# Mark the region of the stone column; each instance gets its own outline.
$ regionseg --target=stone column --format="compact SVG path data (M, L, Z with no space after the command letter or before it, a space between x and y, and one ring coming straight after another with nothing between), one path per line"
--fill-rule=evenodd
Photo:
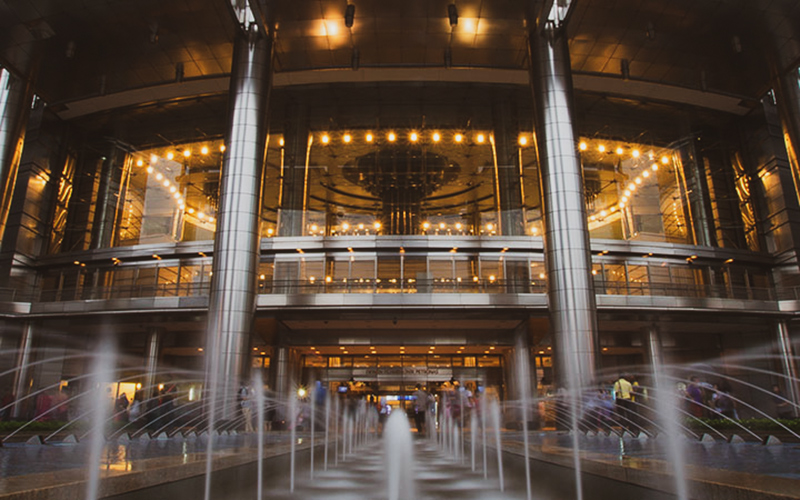
M791 401L794 406L793 411L795 418L800 414L797 407L800 402L800 388L798 388L798 370L794 355L789 328L785 320L776 323L776 337L778 349L783 375L786 377L784 385L786 398Z
M282 346L274 346L271 362L271 388L280 400L287 400L290 391L291 371L291 362L289 354L289 348Z
M0 67L0 240L2 237L9 211L25 139L26 125L30 110L33 93L32 80L17 77L4 68Z
M14 399L18 401L22 398L27 395L30 376L30 368L31 356L33 345L33 336L32 325L30 322L26 322L23 327L16 359L16 369L14 381ZM13 408L11 415L13 419L17 419L24 418L23 411L24 407L33 407L33 401L26 401L21 403L17 402Z
M561 384L576 389L589 386L593 381L596 367L597 341L596 307L591 270L591 260L582 170L573 131L572 86L566 31L549 23L540 32L533 26L529 34L530 74L535 106L536 142L540 168L544 222L544 248L547 273L547 293L554 343L559 356L558 372Z
M260 33L256 25L252 23L247 34L240 34L236 40L231 81L229 126L226 152L221 174L220 197L214 246L213 271L209 301L208 334L206 345L206 393L211 395L218 411L215 416L227 421L235 415L236 392L242 379L247 377L250 337L255 314L257 273L260 244L260 206L268 124L267 112L271 83L271 41L268 34Z

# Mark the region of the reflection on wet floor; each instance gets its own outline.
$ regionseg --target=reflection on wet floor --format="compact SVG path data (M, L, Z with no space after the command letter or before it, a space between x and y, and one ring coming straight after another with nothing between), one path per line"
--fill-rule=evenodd
M355 500L359 499L384 500L388 497L385 470L383 463L384 442L378 442L359 450L351 457L326 471L317 471L313 480L308 479L298 480L294 493L289 492L288 483L281 485L267 485L263 498L284 500L295 499ZM414 471L415 483L414 500L496 500L524 499L524 494L500 493L497 479L491 475L485 481L482 472L472 472L470 466L458 463L427 441L417 440L414 449Z

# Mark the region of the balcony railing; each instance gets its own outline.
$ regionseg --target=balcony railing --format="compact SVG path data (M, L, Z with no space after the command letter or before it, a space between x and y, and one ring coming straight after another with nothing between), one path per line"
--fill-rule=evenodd
M547 291L543 281L484 279L459 280L455 279L364 279L342 280L269 280L258 282L258 294L428 294L543 294ZM21 290L10 288L0 288L0 302L60 302L82 300L106 300L169 297L206 297L209 293L209 283L194 283L66 288L55 290ZM739 286L662 283L596 282L595 289L597 295L680 297L700 299L724 299L769 301L782 300L800 300L800 287L783 289L760 288Z

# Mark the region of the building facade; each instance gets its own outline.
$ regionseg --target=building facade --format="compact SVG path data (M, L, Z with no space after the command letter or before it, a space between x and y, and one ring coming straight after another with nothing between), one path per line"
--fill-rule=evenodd
M132 385L148 391L173 384L188 401L213 387L213 400L231 401L240 383L259 370L278 395L314 381L379 395L408 395L419 381L433 386L455 379L515 400L521 386L517 364L530 362L531 390L542 397L558 387L601 383L629 370L645 378L654 359L709 378L730 376L762 387L776 382L797 402L795 317L800 310L798 168L796 145L800 137L798 1L688 2L574 0L531 2L462 0L438 2L224 0L67 3L1 0L5 35L0 38L0 184L2 191L0 270L2 391L25 401L13 407L18 417L33 413L37 394L82 385L92 351L104 337L112 339L120 356L115 392Z

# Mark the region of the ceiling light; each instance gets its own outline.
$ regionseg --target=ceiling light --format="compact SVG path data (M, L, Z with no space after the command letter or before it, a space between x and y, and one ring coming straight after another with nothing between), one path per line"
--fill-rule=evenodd
M204 155L208 155L209 153L209 148L206 146L202 146L201 150L201 154Z
M441 139L441 135L437 132L435 132L434 134L433 132L432 138L433 142L434 142L438 143Z
M321 138L321 142L324 144L328 144L330 142L330 138L327 134L323 134Z
M394 132L390 132L387 136L387 140L390 142L394 142L396 139L396 135Z
M410 138L411 142L416 142L418 139L418 134L415 132L413 132L410 134Z
M600 153L604 153L606 151L606 147L602 144L598 146L598 150Z
M635 149L635 150L632 151L632 154L633 158L638 158L640 155L640 151Z
M223 144L221 144L219 148L220 152L225 152L226 148L227 147Z
M170 151L170 152L167 153L166 158L169 160L173 160L174 158L174 153Z
M344 134L343 138L343 142L346 143L350 143L352 140L352 136L349 134Z
M485 141L485 135L483 134L478 134L476 138L476 142L480 144L484 143Z
M588 149L588 145L584 142L580 142L579 147L580 151L585 151Z
M454 139L456 143L460 143L463 142L463 135L459 133L460 134L455 134Z
M191 156L191 150L189 149L185 149L183 152L183 156L188 158L189 157Z
M665 165L667 165L669 162L669 158L666 156L662 156L661 159L661 163Z
M138 161L137 159L136 165L140 167L143 166L144 163L143 160L139 159Z
M622 147L618 147L615 152L616 152L617 155L621 155L625 152L624 151Z
M372 133L367 133L365 137L366 141L370 143L374 141L373 140L374 138Z
M520 146L524 146L527 145L528 140L526 136L522 135L521 135L518 140Z

